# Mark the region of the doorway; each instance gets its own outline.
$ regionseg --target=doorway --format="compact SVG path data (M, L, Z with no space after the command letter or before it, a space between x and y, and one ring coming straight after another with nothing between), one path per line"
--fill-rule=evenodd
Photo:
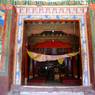
M78 85L82 85L82 68L81 59L81 55L80 48L81 50L80 40L80 36L79 21L75 20L68 21L70 20L61 21L63 20L34 20L30 21L26 20L24 22L24 33L23 38L22 57L22 79L22 84L25 85L72 85L70 86ZM73 53L77 53L77 55L68 57L69 58L62 58L64 59L63 61L59 60L52 60L52 57L51 60L48 59L44 61L35 60L28 55L27 50L31 52L38 53L36 54L50 55L51 57L56 56L69 54Z

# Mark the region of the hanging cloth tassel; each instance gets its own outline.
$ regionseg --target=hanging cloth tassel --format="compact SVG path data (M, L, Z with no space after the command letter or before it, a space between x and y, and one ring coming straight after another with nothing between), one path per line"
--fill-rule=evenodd
M59 58L58 61L59 64L63 64L64 60L64 58Z
M28 51L27 50L28 55L33 59L37 61L37 59L39 59L41 55L40 54L34 55L32 52Z

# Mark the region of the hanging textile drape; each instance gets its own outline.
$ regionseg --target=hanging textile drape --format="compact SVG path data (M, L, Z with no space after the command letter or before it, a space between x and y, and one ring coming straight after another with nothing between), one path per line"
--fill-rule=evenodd
M58 61L59 64L63 64L64 58L59 58Z
M75 55L79 54L79 50L78 52L70 53L62 55L48 55L36 53L32 52L27 50L27 52L30 58L31 58L36 61L42 62L43 61L53 61L58 60L59 63L62 64L65 58L70 57L77 56Z

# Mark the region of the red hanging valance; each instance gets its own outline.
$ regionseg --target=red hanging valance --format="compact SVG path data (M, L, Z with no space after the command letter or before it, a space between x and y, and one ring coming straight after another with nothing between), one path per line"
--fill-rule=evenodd
M52 41L46 41L39 43L36 44L32 47L37 48L71 48L71 43L69 42L65 42L50 40Z

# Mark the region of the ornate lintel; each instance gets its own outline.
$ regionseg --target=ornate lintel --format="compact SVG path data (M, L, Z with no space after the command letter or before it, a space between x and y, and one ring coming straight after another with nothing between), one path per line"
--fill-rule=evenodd
M21 15L60 15L58 14L63 15L76 15L74 14L79 15L84 15L87 11L87 7L89 6L27 6L29 7L23 6L16 6L18 14Z

